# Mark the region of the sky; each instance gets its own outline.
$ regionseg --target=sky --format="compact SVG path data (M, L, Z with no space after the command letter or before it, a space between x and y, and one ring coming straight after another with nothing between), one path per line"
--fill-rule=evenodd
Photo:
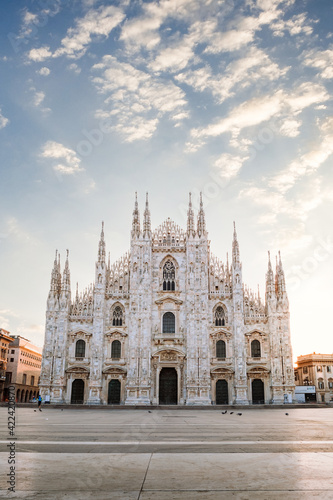
M268 249L274 259L280 249L285 272L291 317L291 334L294 356L314 352L333 353L331 311L333 296L333 174L332 170L333 138L332 93L333 68L333 3L329 0L117 0L113 1L83 0L2 0L0 7L0 283L0 327L43 346L46 304L55 250L60 252L63 265L68 248L73 289L84 290L93 280L101 224L104 220L106 244L113 263L129 249L132 214L136 190L142 215L148 191L153 229L169 217L185 229L188 193L192 191L195 210L202 191L212 253L224 261L231 248L233 225L236 221L245 284L264 295Z

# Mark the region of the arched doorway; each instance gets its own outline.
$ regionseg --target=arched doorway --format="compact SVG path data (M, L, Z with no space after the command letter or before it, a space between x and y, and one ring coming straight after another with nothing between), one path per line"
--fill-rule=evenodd
M228 384L226 380L222 379L216 381L216 403L217 405L224 404L228 404L229 400L228 399Z
M262 380L260 379L254 379L252 382L252 403L255 404L264 404L264 399L265 401L264 394L264 384Z
M178 399L178 381L177 372L175 368L162 368L159 379L159 404L164 405L177 405Z
M108 404L120 404L121 394L121 384L119 380L114 379L109 382L108 391Z
M75 379L72 384L71 404L83 404L84 400L84 381L81 379Z
M21 402L24 402L25 392L26 391L22 390L21 395Z

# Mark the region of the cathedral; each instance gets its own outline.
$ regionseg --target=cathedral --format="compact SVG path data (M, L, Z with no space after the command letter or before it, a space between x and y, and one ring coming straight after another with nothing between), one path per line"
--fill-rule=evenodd
M243 283L239 245L235 225L233 232L231 263L228 258L223 262L211 253L203 205L201 198L196 221L190 195L187 216L187 227L183 230L169 218L153 231L151 227L150 213L147 194L141 227L137 198L134 207L129 252L113 264L107 259L103 223L99 242L94 284L72 298L68 254L61 274L60 259L56 252L47 304L45 337L40 382L40 392L44 400L54 403L100 405L216 405L279 404L292 401L294 389L294 376L290 335L289 306L280 254L277 260L274 274L269 255L264 301Z

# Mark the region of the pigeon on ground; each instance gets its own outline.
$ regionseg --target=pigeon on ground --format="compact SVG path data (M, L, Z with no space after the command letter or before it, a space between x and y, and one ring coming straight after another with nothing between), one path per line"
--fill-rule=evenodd
M230 412L230 414L233 414L235 412Z
M37 410L34 410L35 413Z
M290 413L285 413L286 416L290 415L288 414Z
M148 413L152 413L152 411L150 410L148 410Z
M227 413L227 410L224 411L220 413L225 414Z
M243 414L241 413L237 413L238 416L241 416Z

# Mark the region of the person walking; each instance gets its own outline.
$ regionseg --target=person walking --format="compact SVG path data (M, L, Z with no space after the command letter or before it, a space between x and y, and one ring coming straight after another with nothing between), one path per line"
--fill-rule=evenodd
M39 411L43 411L41 409L42 398L40 394L38 397L38 407Z

